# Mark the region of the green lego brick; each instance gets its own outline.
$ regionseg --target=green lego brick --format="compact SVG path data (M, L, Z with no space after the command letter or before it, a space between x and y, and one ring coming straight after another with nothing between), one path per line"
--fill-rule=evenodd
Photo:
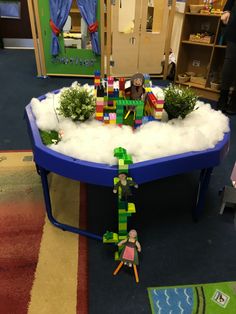
M119 173L126 173L128 176L128 168L124 167L123 166L123 170L122 167L120 170L119 168Z
M116 124L123 124L123 119L121 119L117 118L116 120Z
M116 261L120 260L120 256L118 251L116 251L114 257L115 261Z
M132 156L130 155L126 155L126 158L124 160L124 164L133 164Z
M136 110L136 119L137 117L138 116L142 116L143 114L143 109L139 110Z
M117 147L119 148L115 148L114 151L114 155L115 157L119 157L119 156L127 153L126 149L121 147Z
M119 232L119 239L123 238L122 237L126 238L128 233L127 234L127 230L122 230L120 231Z
M131 216L133 212L129 212L126 210L125 209L125 214L121 213L120 215L120 210L119 212L119 216L122 215L120 216L124 217L122 216L129 217ZM120 221L119 218L118 220Z
M118 223L118 225L119 231L123 230L127 231L127 223Z
M120 215L126 215L127 213L126 209L120 209L118 210L119 214Z
M119 201L118 204L118 209L120 210L121 209L126 210L127 206L127 202L121 201Z
M122 216L120 217L125 216L126 216L128 212L127 211L126 209L118 209L119 216ZM127 207L128 209L128 204Z
M122 217L119 216L118 221L118 223L127 223L128 218L127 220L128 216L131 216L131 213Z
M123 210L121 213L119 209L119 222L121 217L121 219L124 219L126 217L128 216L126 215L130 216L130 213L126 211L124 214Z
M107 231L103 236L103 243L117 243L118 241L118 234L116 233L111 232Z

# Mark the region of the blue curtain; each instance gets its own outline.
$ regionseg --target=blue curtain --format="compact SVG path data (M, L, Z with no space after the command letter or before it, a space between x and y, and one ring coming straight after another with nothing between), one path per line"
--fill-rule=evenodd
M72 2L72 0L50 0L50 17L51 15L50 25L52 29L52 37L51 52L53 56L55 56L59 54L59 43L58 36L61 31L63 28L68 17Z
M88 29L90 33L92 46L92 50L97 54L100 54L99 40L98 35L98 23L96 19L97 9L97 0L77 0L77 4L80 10L81 15L83 19L84 19L88 26Z

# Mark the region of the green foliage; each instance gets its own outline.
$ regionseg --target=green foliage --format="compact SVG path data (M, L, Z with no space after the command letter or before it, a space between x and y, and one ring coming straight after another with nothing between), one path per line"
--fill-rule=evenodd
M184 119L188 114L197 109L198 108L194 109L198 97L193 90L187 87L182 87L171 84L165 89L164 90L165 99L164 108L168 115L169 119L177 118L180 117Z
M58 143L56 142L60 141L60 139L59 135L57 131L45 131L39 130L42 141L44 145L50 145L54 143Z
M113 232L106 231L105 235L104 233L104 237L106 240L110 240L113 239Z
M70 118L74 121L84 121L88 119L95 113L96 103L95 97L92 90L86 87L77 85L66 89L61 93L60 98L60 106L58 110L59 114L64 115L62 116Z

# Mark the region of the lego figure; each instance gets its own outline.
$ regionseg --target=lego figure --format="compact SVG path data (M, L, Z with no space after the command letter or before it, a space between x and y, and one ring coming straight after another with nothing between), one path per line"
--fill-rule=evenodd
M139 242L137 240L137 234L136 230L133 229L129 231L128 238L123 240L118 243L118 246L120 246L124 245L124 247L120 255L120 260L124 262L124 264L130 266L128 267L132 267L133 264L138 265L139 263L138 256L138 252L141 252L141 246Z
M137 73L131 77L130 97L130 99L135 100L143 99L145 92L145 90L143 86L144 84L144 78L143 74L139 73Z
M128 202L132 197L133 194L132 193L131 188L132 186L136 188L138 188L138 186L131 178L127 178L127 174L125 173L121 173L117 176L119 177L119 181L114 185L113 192L116 193L120 187L120 192L119 199L122 201Z

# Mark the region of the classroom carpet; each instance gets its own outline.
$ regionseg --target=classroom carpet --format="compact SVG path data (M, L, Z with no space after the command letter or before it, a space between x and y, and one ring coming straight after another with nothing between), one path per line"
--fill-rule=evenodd
M236 310L236 281L232 282L223 282L204 284L182 286L162 287L152 287L148 288L148 294L149 296L152 314L162 314L166 313L173 314L177 313L190 314L194 313L197 314L233 314Z
M49 314L53 313L62 314L84 314L88 313L87 276L87 243L86 238L59 229L53 226L46 217L40 177L36 171L31 152L0 152L0 279L0 313L19 314L27 313L32 314ZM61 222L72 224L76 227L86 227L86 187L78 182L49 173L50 192L54 216Z

